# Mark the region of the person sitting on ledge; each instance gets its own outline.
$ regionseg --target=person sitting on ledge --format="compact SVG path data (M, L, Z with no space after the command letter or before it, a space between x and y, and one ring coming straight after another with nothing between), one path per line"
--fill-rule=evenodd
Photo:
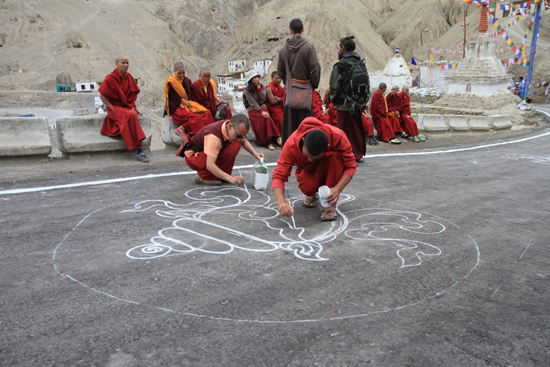
M120 55L115 58L116 69L105 77L98 90L100 94L100 98L106 106L107 115L104 120L101 131L102 134L109 136L116 136L121 135L129 150L131 151L137 148L137 160L144 163L148 163L149 159L144 153L142 147L142 141L147 138L140 124L137 116L142 114L136 109L135 102L140 90L134 79L128 71L129 65L128 57Z
M211 70L204 68L200 70L199 78L192 84L193 96L194 100L210 111L215 120L220 120L231 119L232 115L231 109L224 101L217 97L216 90L216 84L211 77ZM216 116L218 108L223 109L217 118Z
M387 87L385 83L379 83L379 89L373 93L370 103L370 114L376 126L380 139L386 143L401 144L401 142L394 137L394 131L388 117L388 108L386 100L384 96Z
M390 93L386 97L387 106L389 119L395 135L396 140L398 140L397 137L400 136L406 139L408 136L403 130L401 126L400 119L401 112L402 106L402 99L398 95L399 89L397 86L393 86Z
M420 136L416 121L411 117L410 99L408 86L403 86L401 91L398 95L401 100L401 105L400 120L403 130L407 135L412 137L414 142L422 142L426 140Z
M363 130L366 135L367 133L367 144L372 145L379 145L378 141L376 140L374 136L374 132L373 123L370 117L365 107L365 109L363 109L361 119L362 117Z
M257 145L268 144L268 149L275 150L274 143L280 146L282 142L280 132L277 126L269 114L267 106L265 101L266 97L266 86L260 82L260 76L253 69L246 73L247 85L244 89L243 96L243 102L248 114L256 139Z
M184 142L177 152L178 156L185 158L186 163L189 167L197 172L195 176L195 182L200 184L213 185L221 185L223 180L236 185L245 185L244 177L231 175L236 157L242 147L256 159L264 158L263 153L257 153L246 138L250 128L250 125L245 115L239 114L233 116L231 120L223 120L215 122L206 126L196 133L189 133Z
M272 186L278 206L279 214L289 217L294 215L294 210L285 200L285 184L292 171L292 166L296 165L295 173L300 189L306 196L305 201L301 204L307 208L315 208L318 200L316 194L320 186L327 185L330 189L330 194L326 197L330 207L323 209L321 216L321 221L333 221L337 219L337 205L340 194L355 174L357 166L351 144L343 131L337 127L324 123L313 117L306 117L297 129L289 138L284 145L272 177Z
M209 110L204 107L190 98L188 92L189 84L184 65L180 62L174 63L174 70L173 75L166 80L164 88L164 92L166 101L164 114L170 116L175 124L180 125L175 131L181 136L185 138L186 132L197 132L205 126L215 121L214 120Z

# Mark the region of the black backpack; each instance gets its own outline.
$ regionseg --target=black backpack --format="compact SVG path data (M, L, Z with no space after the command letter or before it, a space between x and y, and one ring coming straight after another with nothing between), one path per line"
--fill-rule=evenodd
M342 89L345 95L344 108L349 102L350 106L350 110L349 112L353 114L356 110L360 110L368 103L370 96L370 81L364 60L364 58L359 65L351 65L341 61L336 63L336 66L348 72L348 78L349 80L347 90L343 84Z

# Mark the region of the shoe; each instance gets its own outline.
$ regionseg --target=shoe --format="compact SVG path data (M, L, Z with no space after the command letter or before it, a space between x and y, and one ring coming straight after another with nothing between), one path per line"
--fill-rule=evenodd
M273 144L270 144L267 146L269 150L275 150L275 148Z
M222 184L221 180L206 180L201 178L200 176L196 175L195 178L195 183L200 184L210 185L214 186L218 186Z
M425 139L423 138L419 135L417 135L418 138L420 142L425 142Z
M418 136L414 136L413 138L413 142L421 143L419 142L421 142Z
M186 134L184 129L182 125L179 126L179 127L175 129L175 132L180 136L185 139L187 135Z
M280 137L279 136L276 140L276 144L280 147L282 146L282 138Z
M403 138L407 138L409 136L403 131L401 131L401 135Z
M143 163L149 163L149 160L147 156L142 152L143 153L137 154L137 160Z
M395 138L392 139L388 141L392 144L401 144L401 141L400 141Z
M379 142L375 139L377 138L371 137L372 143L375 145L379 145Z
M328 209L330 210L323 209L322 214L324 217L321 217L321 221L334 221L338 219L338 215L336 210L334 209ZM333 217L326 217L329 213L334 213L337 215Z
M366 143L369 145L374 145L373 141L372 143L372 139L371 137L367 137L367 139Z
M302 206L306 208L315 208L317 205L317 196L313 197L315 198L310 198L306 196L305 200L306 201L302 202Z
M362 158L361 158L357 160L356 159L356 163L363 163L364 162Z

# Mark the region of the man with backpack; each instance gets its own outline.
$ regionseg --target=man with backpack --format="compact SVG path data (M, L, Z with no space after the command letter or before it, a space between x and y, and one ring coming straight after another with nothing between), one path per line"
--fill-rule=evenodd
M334 66L330 79L330 98L337 112L337 126L344 131L352 146L356 162L362 162L362 158L366 152L366 143L361 116L362 111L369 99L370 86L369 79L365 64L357 52L354 51L356 46L352 36L341 39L336 46L339 60Z

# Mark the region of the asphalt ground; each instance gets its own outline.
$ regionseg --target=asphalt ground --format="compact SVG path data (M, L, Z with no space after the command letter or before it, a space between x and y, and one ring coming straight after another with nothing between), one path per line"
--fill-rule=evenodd
M522 366L550 366L549 328L550 240L549 222L550 129L542 128L523 135L482 141L434 145L409 144L394 151L370 150L341 197L337 222L320 222L320 208L305 209L294 177L287 185L295 210L296 229L290 219L278 217L272 192L254 190L249 157L240 154L237 164L248 185L209 187L194 184L191 170L170 163L173 157L166 154L163 164L146 167L138 162L120 166L98 155L50 162L9 161L2 164L5 176L0 182L0 219L2 254L0 260L0 366ZM277 151L267 159L275 162Z

